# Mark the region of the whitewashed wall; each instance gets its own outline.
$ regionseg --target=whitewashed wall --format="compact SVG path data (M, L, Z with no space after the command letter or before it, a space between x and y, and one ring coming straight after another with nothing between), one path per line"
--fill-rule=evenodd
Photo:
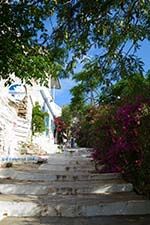
M28 86L27 89L27 112L26 119L17 116L17 102L8 92L8 88L4 87L4 83L0 81L0 86L1 90L0 95L0 156L15 156L19 155L20 143L24 142L25 144L31 140L31 128L32 112L32 108L37 100L42 107L45 101L47 102L46 106L46 110L49 115L49 132L48 136L44 133L40 135L33 137L33 143L38 144L40 148L50 153L56 152L57 147L54 143L54 138L51 124L54 119L54 116L61 116L61 107L60 107L54 103L48 88L42 87L38 85Z
M1 87L0 100L0 156L5 156L9 155L10 156L14 156L19 155L19 146L21 142L27 142L30 138L31 133L30 129L31 125L31 117L27 118L29 119L24 119L17 116L17 111L15 108L15 102L13 102L9 99L9 95L6 88Z

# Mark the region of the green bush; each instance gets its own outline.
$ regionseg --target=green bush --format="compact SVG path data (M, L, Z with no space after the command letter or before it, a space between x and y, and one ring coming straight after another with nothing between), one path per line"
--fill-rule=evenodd
M49 115L48 114L47 112L43 112L41 109L41 107L37 101L35 104L35 105L32 110L32 134L34 135L38 133L40 134L44 132L45 130L46 132L45 117Z

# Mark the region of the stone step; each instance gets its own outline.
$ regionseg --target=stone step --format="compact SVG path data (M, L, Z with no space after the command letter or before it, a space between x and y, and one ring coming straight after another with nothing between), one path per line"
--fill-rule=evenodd
M85 166L93 167L95 165L94 161L88 159L78 160L80 159L75 159L73 160L72 158L67 160L65 159L62 160L58 159L60 160L56 159L48 159L47 164L44 165L53 166L76 166L80 167Z
M150 201L137 196L133 193L115 193L108 195L87 195L71 196L73 197L67 196L59 196L47 195L43 198L44 197L30 196L26 197L22 196L6 195L0 195L0 218L7 217L5 216L12 217L71 217L86 217L103 216L126 215L145 215L150 214Z
M85 167L93 167L91 168L95 167L95 163L88 160L87 162L87 159L84 163L84 161L80 161L80 162L76 160L74 161L68 161L64 162L64 161L51 162L47 162L47 164L45 164L45 166L47 165L48 167L52 166L57 167L57 166L66 167L70 166L73 167L80 167L78 168Z
M0 172L0 179L9 179L29 181L78 181L76 180L81 181L91 180L89 181L98 180L117 179L121 179L121 174L117 173L108 173L100 174L96 173L91 174L87 173L74 173L74 174L66 172L66 173L61 171L61 173L57 172L58 171L53 171L53 173L48 171L38 170L40 171L35 170L29 171L17 171L13 169L1 169ZM0 183L2 183L1 180Z
M64 175L62 174L56 175L56 181L91 181L89 182L94 181L98 181L112 179L121 179L122 177L122 175L118 173L110 174L112 173L106 174L97 174L99 173L95 174L94 173L92 174L91 174L87 173L89 174L84 173L84 174L82 173L74 174L70 173L72 174L64 174Z
M93 193L98 194L104 193L123 192L129 192L133 190L133 188L132 184L128 183L123 182L125 181L119 180L107 180L103 181L83 181L65 182L52 182L52 183L49 187L49 193L64 194L69 194L73 195L80 194L89 194Z
M41 205L40 207L39 202L37 198L38 197L33 196L28 197L13 195L2 195L1 193L0 198L0 218L2 218L8 216L28 217L39 216L41 213Z
M1 220L0 225L44 225L71 225L69 224L78 225L119 225L117 224L126 225L149 225L150 217L150 216L146 215L147 216L110 216L108 217L104 216L100 217L84 218L86 217L79 218L75 218L57 217L59 218L54 217L30 218L16 218L12 217L6 218L2 221Z
M79 154L79 152L73 152L75 153L69 152L65 152L63 153L57 154L59 153L52 154L49 156L49 160L47 161L51 162L52 160L56 161L60 160L61 161L65 160L64 161L70 160L73 161L79 160L77 161L82 161L80 160L85 161L90 160L92 159L90 154Z
M60 171L66 171L71 170L75 171L75 170L79 171L79 170L83 171L88 170L93 170L95 169L94 162L87 158L79 157L73 157L62 155L60 153L60 156L54 155L49 158L47 163L42 165L41 165L39 169L41 170L45 169L43 170L55 171L53 170Z
M12 218L6 218L2 221L3 225L11 224L20 225L35 225L44 224L58 225L76 224L94 224L95 218L97 221L94 225L115 225L122 221L120 218L111 216L119 216L140 215L142 216L137 218L143 218L148 214L150 214L150 201L143 198L143 196L138 196L132 192L133 189L132 184L123 182L120 174L95 174L92 163L85 152L78 152L70 153L69 152L62 154L56 154L48 159L48 163L41 166L40 169L35 168L17 169L6 169L0 170L0 218L7 217L14 217ZM122 224L128 225L133 225L137 224L138 219L124 219ZM145 220L141 219L141 225L149 225L146 223L144 224ZM121 217L124 218L132 218L130 217ZM107 219L112 218L112 221ZM87 222L89 218L90 222Z
M115 194L103 195L86 195L78 196L70 198L70 196L56 196L56 198L53 196L46 196L44 201L44 197L42 200L45 207L44 211L41 216L45 216L78 217L88 217L101 216L124 215L145 215L150 214L150 202L149 200L145 200L141 197L137 197L134 193L113 193Z
M39 169L42 170L55 171L59 171L57 172L62 171L73 171L71 172L78 171L84 171L82 172L86 171L88 172L89 171L93 171L95 170L94 166L84 165L80 166L76 165L70 165L72 164L68 165L56 165L45 164L41 165Z
M125 182L121 180L93 181L77 181L71 182L67 181L63 182L49 182L51 183L44 182L46 183L40 182L30 182L25 181L19 182L15 180L5 180L5 184L3 180L2 182L4 183L0 183L0 193L7 195L5 194L32 195L45 195L49 193L58 194L68 195L87 194L95 194L107 193L122 192L129 192L133 190L133 186L129 183L125 183Z
M29 182L25 183L25 182L23 183L16 183L10 184L12 183L5 184L7 183L3 184L0 184L0 194L8 195L12 194L13 195L38 195L36 196L44 195L48 194L49 190L49 189L48 185L45 186L44 184L34 183L34 184Z
M78 157L80 158L74 157L58 157L60 158L56 157L52 157L48 159L48 164L54 165L56 164L65 165L71 163L71 164L80 165L84 164L88 163L86 164L90 164L94 163L94 161L89 159L90 158L84 158Z
M11 225L9 224L14 225L41 225L40 220L39 218L29 217L30 218L25 217L19 218L21 217L6 217L8 218L4 218L1 222L0 220L0 225ZM46 223L47 224L48 224L48 220L47 219L48 219L50 218L45 219L47 220Z

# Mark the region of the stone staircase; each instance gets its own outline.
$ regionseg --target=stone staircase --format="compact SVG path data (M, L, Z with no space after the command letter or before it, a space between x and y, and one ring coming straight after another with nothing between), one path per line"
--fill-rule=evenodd
M30 132L31 134L30 127L30 120L23 118L17 117L16 119L16 123L14 129L14 133L16 140L17 138L18 146L20 142L24 143L27 143L30 139Z
M50 156L47 164L43 164L38 169L33 167L31 168L26 167L25 169L14 168L0 169L0 225L40 225L71 225L85 225L114 225L121 223L124 225L150 225L150 201L141 196L136 195L133 191L132 184L126 182L122 179L121 175L116 173L112 174L99 174L94 171L94 164L90 159L87 151L83 149L74 152L66 152L62 154L55 154Z

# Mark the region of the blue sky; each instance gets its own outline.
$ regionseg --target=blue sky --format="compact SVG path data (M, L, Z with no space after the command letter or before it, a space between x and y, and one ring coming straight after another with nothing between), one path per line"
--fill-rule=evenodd
M60 79L61 85L61 90L56 90L55 100L58 105L62 106L70 103L71 97L70 91L69 90L76 84L70 79L62 79L61 81ZM143 61L145 65L144 66L145 72L150 69L150 42L146 41L145 41L141 43L141 48L138 52L137 54ZM93 53L94 55L94 50Z

